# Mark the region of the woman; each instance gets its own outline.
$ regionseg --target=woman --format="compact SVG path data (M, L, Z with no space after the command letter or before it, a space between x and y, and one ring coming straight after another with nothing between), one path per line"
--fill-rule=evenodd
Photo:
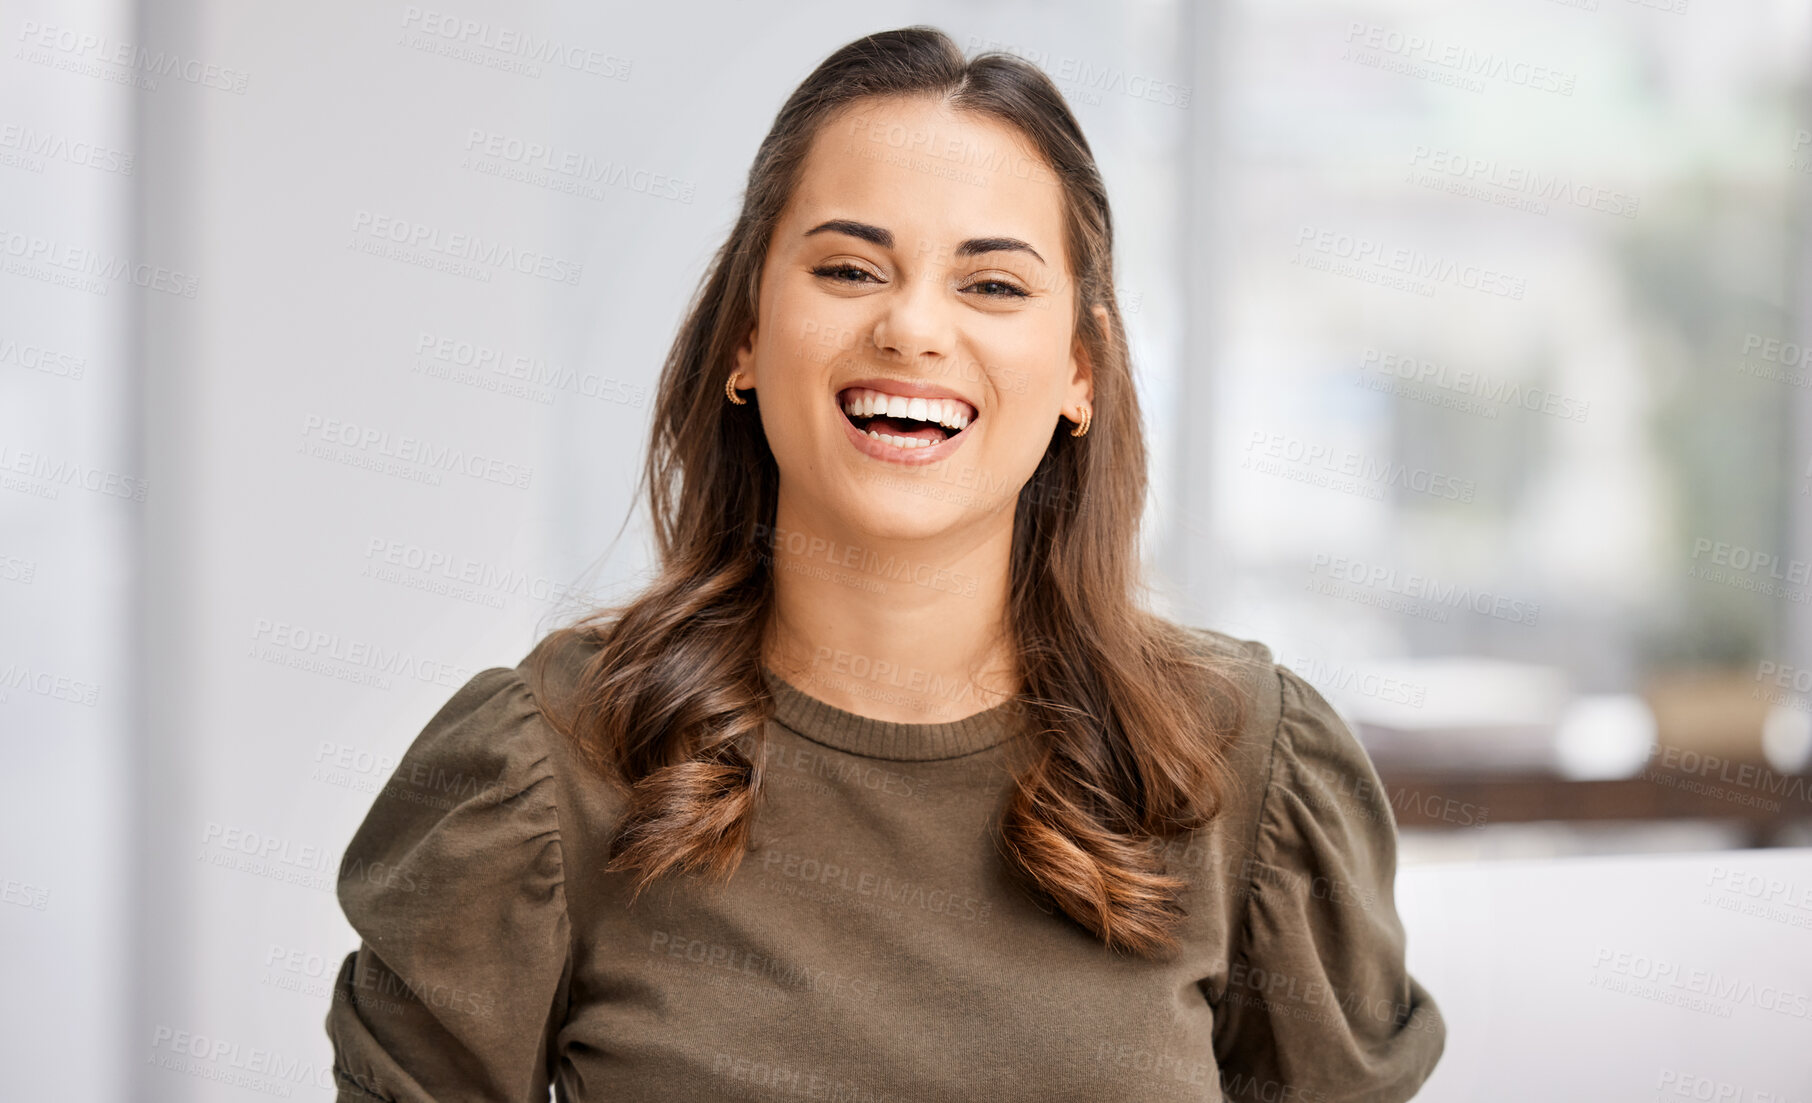
M1404 968L1404 936L1392 902L1394 823L1367 756L1324 699L1257 643L1171 624L1139 607L1136 540L1146 483L1140 416L1113 292L1110 209L1088 147L1054 85L1036 68L1003 53L967 60L943 33L912 27L866 37L834 53L791 95L755 158L740 218L705 279L663 370L646 473L662 573L638 599L548 634L517 667L481 671L430 720L352 841L341 872L340 900L363 943L342 965L328 1022L341 1099L436 1100L581 1100L1402 1100L1414 1095L1443 1050L1437 1005Z

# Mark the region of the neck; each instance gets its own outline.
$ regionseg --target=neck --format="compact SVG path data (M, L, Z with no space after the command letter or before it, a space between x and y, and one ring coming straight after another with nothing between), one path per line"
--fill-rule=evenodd
M1006 622L1012 514L1003 523L927 539L897 540L850 532L799 516L783 493L779 499L773 551L774 606L763 645L764 662L780 677L815 698L860 716L907 723L940 723L963 719L1008 700L1017 689L1016 663Z

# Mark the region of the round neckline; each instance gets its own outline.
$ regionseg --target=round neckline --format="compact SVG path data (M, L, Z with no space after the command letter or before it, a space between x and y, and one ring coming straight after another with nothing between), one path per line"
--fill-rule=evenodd
M882 720L847 711L812 696L783 679L764 663L761 667L775 705L773 718L787 729L811 741L863 757L908 761L926 761L971 755L999 745L1014 733L1021 712L1014 698L958 720L941 722L906 722Z

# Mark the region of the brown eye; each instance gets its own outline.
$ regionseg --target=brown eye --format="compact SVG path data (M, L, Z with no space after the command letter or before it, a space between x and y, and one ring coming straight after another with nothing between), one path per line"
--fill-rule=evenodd
M987 290L982 293L987 297L1026 297L1027 292L1013 284L1006 281L994 279L987 279L970 285L966 290L973 290L983 288L992 288L997 290Z
M822 265L811 270L817 276L839 280L845 282L860 282L864 279L873 280L873 275L865 270L854 265L842 264L835 265Z

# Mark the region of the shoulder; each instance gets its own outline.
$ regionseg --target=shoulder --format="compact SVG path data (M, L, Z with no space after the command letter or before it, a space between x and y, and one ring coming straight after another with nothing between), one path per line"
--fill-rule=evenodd
M1177 624L1176 628L1185 636L1195 656L1211 664L1227 676L1250 703L1262 709L1265 698L1275 698L1277 690L1276 681L1280 669L1270 648L1261 641L1243 638L1220 631L1198 626Z
M1276 853L1299 847L1303 838L1338 822L1373 835L1392 826L1388 800L1370 759L1348 722L1307 679L1277 658L1267 644L1202 627L1183 626L1199 653L1224 673L1223 692L1238 692L1245 706L1236 734L1223 749L1235 780L1229 812L1252 851Z
M1336 760L1349 767L1371 765L1351 728L1338 711L1306 678L1277 658L1266 643L1196 626L1182 626L1200 655L1217 665L1237 687L1248 707L1240 731L1240 741L1265 750L1266 757L1287 760L1281 764L1299 770L1305 762L1323 763Z
M549 686L563 689L574 677L574 656L561 641L544 638L514 666L491 666L470 676L434 712L409 743L351 839L342 863L338 895L349 914L365 915L400 904L395 894L425 892L438 899L432 887L452 883L472 888L485 881L538 880L546 892L561 881L561 821L571 826L578 764L567 743L548 723L537 700L530 659L546 657Z
M1280 722L1283 699L1281 680L1285 672L1266 643L1199 626L1177 625L1190 644L1193 654L1213 672L1206 685L1211 712L1232 719L1233 733L1223 749L1237 777L1240 792L1254 797L1262 792L1271 767Z
M1324 874L1363 888L1368 896L1388 887L1394 872L1395 828L1390 799L1369 756L1349 723L1319 690L1298 672L1277 659L1266 644L1205 629L1190 628L1206 653L1219 656L1247 688L1249 708L1227 755L1236 779L1231 825L1244 841L1247 873L1258 878Z
M456 804L487 806L505 804L552 775L550 741L519 667L494 666L475 673L446 700L415 735L373 810L396 818L426 819L451 811Z

